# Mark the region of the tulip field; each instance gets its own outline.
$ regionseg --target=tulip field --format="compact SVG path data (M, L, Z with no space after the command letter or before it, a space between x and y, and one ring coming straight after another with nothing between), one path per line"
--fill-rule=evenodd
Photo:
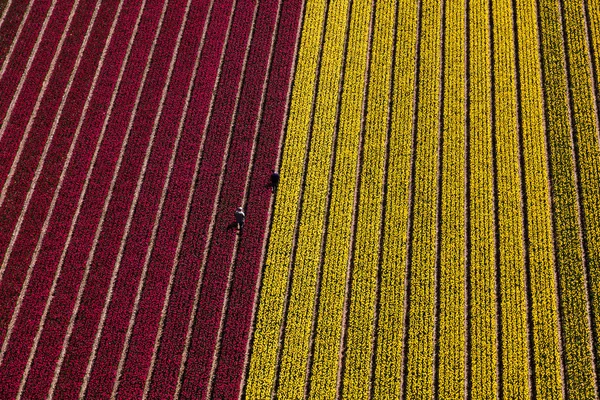
M600 1L589 0L0 0L0 399L77 398L171 399L488 398L599 399L600 387ZM242 206L247 216L243 230L236 229L234 210ZM280 185L271 187L271 171L280 172Z

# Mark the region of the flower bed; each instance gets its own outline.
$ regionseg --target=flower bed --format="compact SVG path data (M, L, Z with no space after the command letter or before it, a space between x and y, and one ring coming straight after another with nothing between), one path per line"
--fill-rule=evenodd
M55 69L44 97L38 115L30 130L33 134L29 136L12 182L4 182L8 187L7 196L0 208L0 247L5 248L13 235L19 235L12 252L15 256L8 259L9 263L6 272L6 280L0 281L0 320L9 319L27 271L23 266L28 265L43 223L45 214L62 168L62 162L68 143L75 128L71 116L80 113L93 73L100 51L92 46L91 53L86 55L91 62L80 66L87 69L80 69L73 86L74 91L70 97L74 102L67 103L66 111L57 130L59 132L52 144L49 160L43 171L44 179L40 179L41 187L37 188L36 203L30 203L29 210L23 210L25 197L30 189L34 173L38 166L42 151L55 118L64 91L79 52L85 51L81 47L93 10L93 6L86 12L86 7L79 7L84 12L76 14L68 35L57 63L59 68ZM28 212L30 218L23 223L23 230L16 230L15 225L22 212ZM0 328L0 339L4 337L6 324ZM100 49L104 43L98 40ZM4 289L7 285L13 290ZM79 89L84 93L76 93Z
M140 298L138 311L124 361L123 374L119 379L119 393L125 393L134 397L139 397L143 394L145 382L148 375L163 306L178 245L178 240L185 218L186 209L185 205L192 185L196 160L198 156L200 141L198 136L202 131L208 113L222 49L231 9L231 2L215 2L204 45L198 71L202 71L195 78L194 86L179 148L162 212L165 217L161 218L153 251L149 263L145 284ZM191 286L196 278L191 274L182 284ZM182 324L187 322L182 318Z
M166 8L163 25L156 40L156 44L138 106L134 107L133 124L127 129L132 129L129 138L112 192L104 200L104 208L108 204L106 215L102 217L97 228L102 230L97 242L92 247L92 252L86 262L94 269L86 281L79 308L75 307L76 318L71 337L66 344L68 347L57 384L56 394L62 397L70 397L78 393L85 372L88 358L92 349L95 334L114 269L124 231L136 188L136 184L141 173L145 155L153 151L164 157L163 152L169 154L161 146L160 138L154 137L153 126L161 93L166 82L171 56L176 56L173 51L185 10L186 0L171 0ZM154 178L164 180L164 176L158 175ZM173 139L170 131L167 138ZM127 125L126 121L122 121L122 125Z
M127 239L122 258L117 260L119 270L114 286L113 292L105 301L110 301L105 322L100 331L96 331L96 341L101 334L97 352L90 355L96 359L87 362L92 363L91 378L87 393L109 397L113 388L131 314L146 258L150 256L147 252L152 251L150 240L154 225L159 221L162 211L159 207L161 196L169 184L167 176L170 161L177 151L175 147L177 135L172 132L179 132L179 122L185 106L186 98L180 94L185 93L189 85L200 43L202 30L206 16L208 4L197 7L193 3L188 14L179 49L173 57L177 56L161 117L158 122L156 139L149 161L131 225L128 229Z
M102 142L98 159L90 179L90 185L87 189L86 196L77 219L72 221L73 226L72 239L62 261L58 260L61 255L60 251L53 251L43 260L38 260L38 265L48 263L54 268L55 263L60 263L61 273L47 317L49 324L44 326L25 391L25 396L29 390L35 392L47 390L51 380L55 363L62 347L56 345L62 342L74 304L77 291L82 278L83 270L97 224L102 210L98 206L107 195L108 188L126 129L126 122L133 104L142 73L147 61L148 53L156 31L162 4L149 6L145 11L133 49L131 57L126 69L106 131L107 135ZM64 239L69 229L56 232L57 237ZM94 147L85 149L87 158L93 153ZM99 130L102 126L102 122L92 127ZM76 191L71 196L78 196ZM62 250L62 246L57 248Z

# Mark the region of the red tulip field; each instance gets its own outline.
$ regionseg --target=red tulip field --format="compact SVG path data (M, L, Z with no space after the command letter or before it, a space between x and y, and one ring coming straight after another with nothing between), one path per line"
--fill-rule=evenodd
M437 398L564 398L591 399L600 397L600 2L587 0L0 0L0 399L92 399ZM233 213L241 206L246 217L242 230ZM273 183L272 171L281 174L281 184Z

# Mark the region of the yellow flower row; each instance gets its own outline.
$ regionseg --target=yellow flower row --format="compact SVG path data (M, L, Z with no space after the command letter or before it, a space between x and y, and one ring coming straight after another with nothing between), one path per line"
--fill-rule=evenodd
M445 51L443 128L442 193L440 265L440 280L439 351L439 378L438 397L445 399L464 399L465 359L465 264L464 260L465 252L465 116L465 4L464 0L446 0L445 22Z
M570 123L569 106L567 95L566 56L564 48L560 6L558 0L541 0L540 5L544 66L547 113L546 118L549 142L552 171L554 221L557 257L556 263L559 270L559 289L561 293L563 351L565 362L566 389L570 396L581 398L594 398L594 375L590 342L590 331L587 306L587 294L585 290L582 249L580 238L577 189L575 183L572 134L572 127Z
M317 65L321 43L323 21L327 0L307 0L296 69L282 163L280 171L284 178L279 186L271 231L271 236L262 281L259 306L257 312L246 392L248 398L269 398L274 387L280 327L282 321L296 216L300 191L306 145L310 120L311 106L315 90Z
M325 30L325 39L317 92L316 104L307 169L305 173L306 184L302 196L302 212L297 243L297 250L294 262L292 282L281 361L280 384L276 395L281 398L296 398L304 389L315 298L317 275L320 263L322 238L324 225L326 198L329 194L328 182L339 92L338 88L341 73L348 11L348 2L344 0L331 0Z
M586 35L584 10L580 1L564 0L565 25L569 63L569 72L571 76L573 103L573 113L575 125L575 131L579 161L579 181L583 200L581 206L584 212L585 237L587 244L587 259L589 275L588 290L591 290L590 303L591 310L595 315L595 324L596 338L600 331L600 208L600 160L599 125L600 121L596 121L591 65L590 61L591 57ZM595 342L596 364L600 363L600 350ZM596 43L600 38L595 38Z
M347 266L350 252L350 240L352 228L352 216L357 168L359 139L361 132L362 107L365 83L366 52L368 40L368 31L370 8L370 0L355 0L352 5L345 68L334 171L332 183L325 255L323 262L321 288L319 296L318 313L314 343L313 361L310 382L310 398L335 398L338 378L340 344L342 328Z
M495 143L498 216L499 246L500 257L499 268L500 279L502 350L502 373L503 393L509 398L526 398L530 396L529 383L527 308L527 296L525 288L522 200L520 181L519 152L519 132L517 128L517 116L514 36L512 0L499 0L493 2L493 16L494 82L492 82L494 93L493 103L495 107Z
M367 106L365 119L361 170L353 261L351 265L351 284L345 359L344 383L342 398L368 398L370 393L371 366L377 273L379 262L379 253L384 167L386 152L386 140L388 129L388 106L390 87L390 67L393 42L394 12L394 3L387 1L375 1L375 21L371 21L372 29L372 37ZM370 20L370 11L367 7L363 12L365 21Z
M530 288L532 299L533 340L534 344L533 353L535 368L536 393L538 398L560 398L562 394L562 386L557 303L557 283L555 279L552 238L552 224L549 200L549 182L546 146L544 135L542 90L536 3L526 0L517 0L518 62L521 80L521 100L524 170L527 201L530 283Z
M388 399L401 397L401 386L404 320L406 247L408 215L407 211L410 171L411 135L415 78L414 72L416 49L417 2L410 0L399 0L396 6L398 10L396 40L396 50L394 76L392 119L388 149L389 153L384 232L384 242L382 251L379 314L379 328L377 334L377 339L374 392L375 398Z
M487 0L471 0L469 8L469 42L470 108L469 131L470 169L469 179L470 185L470 289L470 302L471 394L473 398L491 398L496 396L498 385L497 379L498 347L495 284L496 274L495 269L492 158L491 127L491 100L489 24L489 9Z
M416 147L413 151L415 161L413 180L413 211L412 244L410 282L408 348L406 383L406 398L422 397L427 398L432 397L432 391L434 336L434 318L437 221L437 194L439 139L441 48L440 44L442 23L440 2L435 0L423 0L422 11L419 76L419 85L416 134Z

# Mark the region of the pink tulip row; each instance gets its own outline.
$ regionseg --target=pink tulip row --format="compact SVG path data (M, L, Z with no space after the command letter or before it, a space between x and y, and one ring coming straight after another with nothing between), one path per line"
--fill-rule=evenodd
M12 38L18 40L13 52L7 60L6 69L0 80L0 89L1 93L11 94L15 92L20 79L35 45L38 36L42 28L42 22L47 15L52 2L51 0L45 0L41 1L35 1L31 8L29 16L24 25L19 37ZM12 99L11 96L3 96L0 99L0 117L4 118L9 105ZM61 30L56 35L56 17L53 26L55 32L53 35L54 43L58 43ZM11 43L7 43L5 52L2 57L9 57L8 51ZM15 31L11 34L16 35L19 23L17 23L12 26ZM66 19L70 10L68 8L62 17ZM52 56L46 60L49 62ZM50 26L46 30L48 33ZM47 50L53 50L53 47Z
M8 10L4 10L7 12L3 23L0 29L0 65L3 63L7 56L12 43L16 35L25 13L29 2L25 1L14 1ZM5 3L5 7L9 6Z
M187 198L193 184L192 180L199 151L202 132L208 114L212 92L216 79L232 6L232 1L215 1L210 18L198 68L178 150L163 208L155 242L149 263L148 270L140 300L135 324L133 328L121 379L119 393L127 397L138 398L143 394L145 383L150 370L150 364L161 318L161 313L166 297L172 266L175 261L179 234L183 227L186 209ZM186 278L191 281L195 278L191 275Z
M238 110L234 120L230 147L227 156L221 192L218 200L214 228L202 280L197 312L193 317L195 321L192 333L185 371L182 380L181 396L185 398L192 397L205 397L210 375L223 306L225 300L229 269L236 236L235 230L228 228L232 222L232 211L243 204L244 191L247 173L252 167L251 155L254 140L257 133L255 129L259 113L264 81L265 80L279 1L271 0L260 3L257 12L252 39L248 49L242 49L241 56L248 50L248 56L239 99ZM194 238L188 237L183 246L191 246ZM265 184L268 179L267 175L260 180Z
M0 140L0 182L4 183L20 142L23 127L25 127L34 107L48 68L53 57L72 8L73 1L58 2L51 15L45 33L37 51L33 53L35 43L45 17L49 10L50 0L36 2L27 20L5 72L0 81L0 111L0 120L7 122L5 131ZM30 57L34 57L29 70L25 77L25 82L11 115L7 115L14 94L25 71L27 63ZM5 247L0 244L0 256L3 255ZM8 117L7 121L3 120Z
M189 218L189 223L184 237L175 280L153 373L150 397L170 396L174 394L178 380L179 368L186 341L188 323L193 306L197 282L201 278L199 271L208 237L208 232L219 181L224 154L238 95L238 90L243 70L244 57L252 24L255 2L241 0L236 3L228 39L225 50L219 84L214 101L213 111L208 124L205 142ZM196 364L194 368L205 367Z
M249 187L247 208L249 219L239 243L229 297L229 301L222 335L220 352L213 385L214 398L238 398L243 373L245 356L252 321L256 284L261 266L261 259L264 237L269 217L270 190L265 190L265 184L271 171L276 166L278 150L281 141L282 127L284 123L288 93L288 83L291 78L292 66L296 49L296 33L299 28L302 1L294 0L283 0L279 28L275 44L273 59L270 72L253 168Z
M8 261L6 273L0 287L0 318L8 322L11 316L31 259L54 189L63 164L65 148L69 145L75 127L70 118L62 118L57 128L64 135L56 136L49 153L42 175L44 176L34 193L20 234ZM40 316L51 284L51 271L36 269L35 274L20 311L4 362L0 367L0 378L15 391L19 383L19 377L23 370L37 325ZM89 89L95 66L100 56L103 42L96 39L98 43L90 42L73 84L71 93L65 107L64 115L82 112L83 101ZM16 173L14 191L28 189L31 176L23 177ZM52 91L64 89L64 82L52 80L46 93L52 96ZM92 33L92 38L102 38L106 36L108 29L99 24ZM109 7L100 11L99 16L111 18L115 7ZM72 27L75 31L89 22L89 18L85 18ZM23 152L24 163L32 164L36 161L29 161L30 154ZM45 128L47 133L48 126L44 127L40 120L39 135L43 135ZM8 323L2 325L2 339L5 338ZM64 56L74 58L78 55L67 52ZM12 230L13 226L3 226L3 230ZM2 218L3 225L9 218ZM42 121L47 125L53 121ZM55 117L51 113L48 118ZM80 50L75 46L75 52ZM70 75L67 71L66 78Z
M187 0L170 0L164 16L164 21L159 34L138 104L134 108L133 122L128 140L112 193L97 203L108 203L105 217L94 225L102 224L100 237L91 250L93 255L91 262L92 271L85 287L63 366L58 380L56 394L62 397L71 397L77 394L82 383L105 302L119 252L122 237L125 233L126 225L135 194L137 183L141 173L146 153L162 156L162 159L150 158L150 163L154 163L154 167L166 166L169 158L163 156L172 145L173 132L157 131L152 145L151 141L154 134L154 122L168 74L171 60L187 4ZM140 212L153 213L145 198L141 198L136 208ZM145 182L160 178L163 174L152 176L148 170ZM129 120L122 120L119 125L126 128ZM140 263L135 263L124 267L137 268Z
M128 43L129 36L118 37L122 32L131 35L137 16L138 2L131 1L124 9L111 47L104 64L103 71L82 129L84 133L74 151L73 162L70 166L46 235L22 309L25 315L20 316L16 326L22 324L24 333L16 329L13 335L15 344L25 348L19 354L21 372L24 367L44 309L52 283L56 273L72 222L77 223L70 244L48 312L25 389L25 394L47 393L72 311L96 225L100 216L102 201L106 196L126 127L127 119L134 103L135 96L154 36L163 3L148 5L141 23L137 40L132 50L132 55L127 66L104 139L101 144L97 142ZM97 145L101 145L100 153L90 179L85 199L78 217L74 221L74 215L90 163ZM17 344L17 337L24 344Z
M60 133L52 142L42 174L43 178L36 190L36 202L28 210L26 218L27 222L19 233L7 267L5 279L0 284L0 319L9 319L16 302L27 271L23 266L29 263L44 220L44 212L48 207L62 169L64 158L77 123L72 121L74 115L80 113L90 86L96 64L100 55L103 43L97 40L98 45L89 46L85 51L85 58L75 77L65 110L57 129ZM12 181L7 190L7 196L0 208L0 248L6 249L14 231L46 142L55 118L72 69L79 52L93 12L93 7L80 7L76 15L57 62L57 67L52 75L35 119ZM25 125L14 128L20 139L24 135ZM6 333L6 325L0 325L0 340ZM35 103L37 94L28 100ZM104 36L106 32L98 32Z
M134 305L145 259L154 248L150 242L155 221L160 220L163 210L159 208L163 188L172 181L167 181L169 164L172 154L178 150L175 146L181 116L185 106L186 96L182 95L188 91L208 9L208 3L192 3L182 35L181 44L176 55L173 74L169 84L167 95L157 129L157 135L139 197L124 251L107 316L93 368L88 392L100 395L109 396L113 387L106 382L114 383L120 358L123 350L130 319ZM142 325L147 321L139 321ZM127 392L120 392L128 396Z

